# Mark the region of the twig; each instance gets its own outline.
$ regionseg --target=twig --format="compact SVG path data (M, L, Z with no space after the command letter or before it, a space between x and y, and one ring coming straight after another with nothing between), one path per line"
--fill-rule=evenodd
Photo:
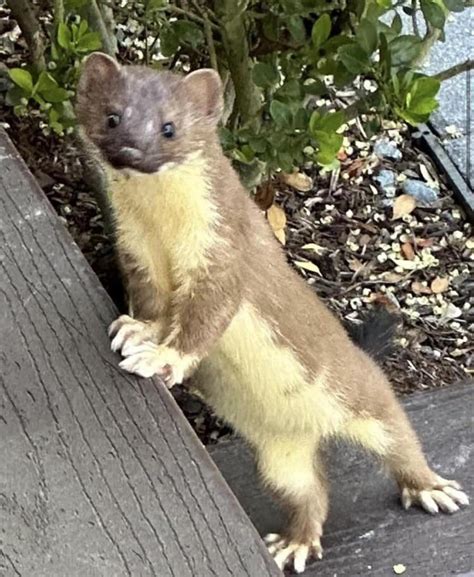
M201 17L197 15L192 12L183 9L173 5L168 5L163 9L164 11L185 16L191 20L193 20L198 23L204 26L205 20ZM209 21L209 24L213 30L219 31L219 27L214 23Z
M113 41L106 26L98 4L96 0L89 0L88 7L89 20L93 30L99 33L102 43L102 50L110 56L115 56L115 49Z
M206 39L209 55L211 66L214 70L218 71L218 64L211 25L209 18L205 14L204 27L204 31Z
M419 29L417 19L417 0L412 0L411 6L412 12L411 16L412 20L413 30L416 35L419 36Z
M60 23L64 22L64 5L63 0L54 0L54 16L55 30L57 31L58 28Z
M144 53L145 59L145 63L148 67L149 63L149 55L148 36L148 24L146 20L144 25L145 43L145 55Z
M467 59L466 61L462 62L434 75L435 78L441 81L443 81L453 77L461 73L465 72L474 68L474 59Z
M21 30L28 47L30 60L34 67L38 70L43 70L46 66L44 55L45 46L43 33L39 21L34 12L33 8L28 0L7 0L7 4L10 9L13 16Z

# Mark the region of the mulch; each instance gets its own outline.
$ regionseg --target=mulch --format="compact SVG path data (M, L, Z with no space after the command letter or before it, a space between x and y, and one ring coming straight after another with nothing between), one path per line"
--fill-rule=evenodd
M273 180L272 187L276 204L283 209L286 217L285 231L287 256L333 311L347 324L355 322L375 305L387 307L401 316L403 323L396 340L394 353L383 363L396 390L401 395L416 390L440 387L465 379L473 357L472 331L474 318L472 304L473 284L472 227L426 156L417 149L406 132L397 144L403 156L400 161L377 158L373 153L373 140L361 149L348 144L338 177L320 173L312 166L301 172L311 179L311 189L303 192L288 185L281 178ZM60 139L53 135L45 136L36 117L17 119L5 106L0 113L11 137L65 225L108 291L117 303L122 299L121 286L110 240L104 231L103 222L94 198L83 181L80 158L71 136ZM439 184L439 200L434 208L419 208L397 220L393 220L393 198L387 198L374 178L382 169L395 171L401 181L405 176L421 178L427 171ZM175 387L174 396L204 443L213 443L231 432L200 401L183 387ZM430 289L435 279L442 279L448 288L437 294Z
M259 191L258 202L266 210L273 204L268 217L277 237L284 243L288 259L346 325L357 322L376 305L395 311L402 319L393 354L383 363L398 394L445 386L467 378L472 371L474 314L473 233L471 224L431 162L411 138L406 126L388 121L376 136L368 137L359 119L352 125L340 156L341 166L338 172L325 173L312 165L302 167L297 179L278 176ZM104 231L104 223L93 195L84 181L80 156L72 136L59 137L48 133L35 111L27 117L17 118L3 102L0 84L0 120L63 222L109 293L120 308L123 304L123 292L110 238ZM174 387L173 392L189 421L204 443L214 443L231 431L184 387ZM429 186L436 192L437 200L428 206L403 207L398 218L394 218L394 204L402 194L403 183L407 178ZM15 40L10 42L8 64L13 65L24 58L24 47ZM398 151L395 160L375 154L374 146L382 140ZM389 187L376 179L390 173L395 182ZM2 21L9 22L5 11Z

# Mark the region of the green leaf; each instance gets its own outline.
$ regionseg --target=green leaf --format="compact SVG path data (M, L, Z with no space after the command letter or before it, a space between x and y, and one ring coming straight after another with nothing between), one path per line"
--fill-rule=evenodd
M445 15L443 9L436 3L432 0L420 0L421 9L426 20L435 28L439 29L443 29L445 22Z
M324 45L324 52L330 56L331 56L337 51L340 46L347 44L351 44L354 40L343 34L339 34L341 35L333 36L326 41Z
M299 107L294 116L293 123L293 128L300 130L303 130L307 128L308 122L308 113L305 108L301 107Z
M314 81L310 82L306 82L303 85L303 89L306 94L317 95L321 95L327 93L327 88L325 84L319 79L315 79Z
M418 37L414 35L402 35L397 37L388 44L388 49L390 53L392 66L397 67L407 65L419 54L420 45L420 41Z
M92 52L101 48L102 46L102 42L99 33L95 32L90 32L83 35L79 40L77 44L76 48L78 52L85 53Z
M275 15L271 13L265 17L262 22L262 28L264 36L268 39L274 41L278 41L279 35L279 30L280 18Z
M174 30L170 27L163 27L160 36L160 50L164 57L169 57L175 54L180 44L179 39Z
M220 127L219 131L219 135L221 144L225 150L229 150L231 148L235 146L235 139L233 133L228 129L224 127Z
M320 111L314 111L311 117L310 122L310 129L312 133L319 132L334 133L345 121L345 116L343 111L339 111L332 113L328 112L322 115Z
M41 72L37 82L34 87L34 91L40 93L44 90L55 88L58 86L57 81L46 71Z
M25 92L22 88L15 84L8 91L6 97L6 104L13 107L21 105L22 98L25 98Z
M277 155L277 159L279 167L285 172L289 173L292 172L294 166L293 159L292 155L284 151L282 152L279 151Z
M171 23L171 25L178 39L180 45L184 43L191 45L194 49L204 42L204 35L202 30L196 23L186 20L178 20Z
M265 152L267 142L265 138L261 137L250 137L248 143L252 150L256 152L257 153L261 153Z
M45 101L52 103L58 103L63 102L69 99L69 92L65 89L58 86L42 91L41 94Z
M31 74L26 70L19 68L14 68L9 70L9 75L13 82L27 93L28 96L32 94L33 90L33 80Z
M391 0L377 0L376 2L378 6L379 6L385 10L389 10L392 6L392 4Z
M345 45L339 48L338 53L338 59L342 62L349 72L356 74L360 74L367 68L370 63L369 57L365 50L357 44L354 43Z
M462 12L466 7L466 3L462 0L444 0L444 3L447 9L452 12Z
M323 165L331 164L334 160L343 143L343 136L336 133L329 134L321 131L315 131L314 136L317 142L319 151L316 156L317 162Z
M313 26L312 31L312 41L314 48L318 49L329 37L331 32L331 20L329 15L326 13L320 16Z
M399 14L397 13L394 17L392 21L392 23L390 27L393 32L397 35L401 34L403 23L402 25L402 20Z
M305 42L306 38L306 31L303 20L300 16L294 15L287 18L286 25L292 37L297 44L301 44Z
M66 13L69 12L76 12L90 2L88 1L90 0L65 0L64 3L64 8Z
M254 81L256 85L262 88L269 88L274 86L278 83L279 77L279 73L276 67L270 63L258 62L254 66L252 72L253 81Z
M284 84L279 88L275 95L279 100L289 101L293 101L301 98L301 85L300 81L294 78L286 80Z
M149 11L162 8L166 6L167 2L167 0L148 0L146 3L146 10Z
M284 127L290 127L292 119L292 114L290 109L288 105L284 103L277 100L272 100L270 107L270 114L272 118L275 122L277 126Z
M85 35L88 29L88 24L86 19L82 19L79 26L78 33L78 38L80 38Z
M70 51L71 45L71 31L65 22L61 22L58 27L57 38L58 44L63 48Z
M411 92L413 92L417 98L432 98L437 95L440 88L440 82L437 78L428 76L423 76L416 79Z
M377 49L378 43L378 38L377 29L374 23L373 23L367 18L361 21L358 27L356 37L358 43L366 53L370 55Z
M231 153L231 157L240 162L246 164L251 164L253 159L248 159L246 155L243 151L238 149L234 149Z

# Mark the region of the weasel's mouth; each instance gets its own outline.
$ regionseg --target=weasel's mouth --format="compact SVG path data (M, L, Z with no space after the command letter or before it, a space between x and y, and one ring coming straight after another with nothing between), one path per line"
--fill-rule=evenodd
M152 173L157 171L158 167L148 159L145 158L145 153L137 148L129 147L124 147L112 153L106 152L107 159L114 168L119 169L123 169L130 168L143 173Z
M108 159L115 168L135 167L135 166L140 164L144 157L144 153L140 150L136 148L128 147L123 147L118 150L111 153L106 153Z

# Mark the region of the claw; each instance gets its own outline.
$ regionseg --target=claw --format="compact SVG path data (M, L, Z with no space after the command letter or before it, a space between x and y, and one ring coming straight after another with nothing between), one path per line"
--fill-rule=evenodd
M447 481L438 476L438 483L435 488L420 490L407 488L403 488L401 496L402 504L406 510L413 504L417 504L431 514L437 514L440 510L445 513L454 513L458 511L461 506L467 506L469 503L469 497L460 489L460 485L455 481Z
M322 549L319 537L315 539L309 544L295 542L287 539L278 534L269 534L264 539L270 553L273 557L276 563L282 570L291 563L296 573L301 573L305 570L307 561L311 556L322 560Z

